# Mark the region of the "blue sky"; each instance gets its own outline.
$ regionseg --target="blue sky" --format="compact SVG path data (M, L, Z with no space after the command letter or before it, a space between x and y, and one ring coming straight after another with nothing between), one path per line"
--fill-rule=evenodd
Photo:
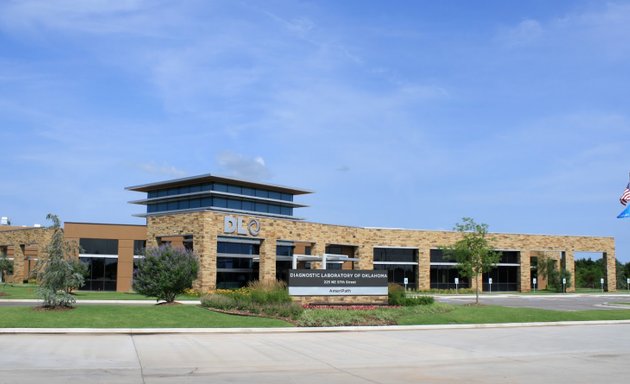
M207 172L311 189L316 193L299 200L311 206L298 213L311 221L350 225L450 230L464 215L489 224L495 232L615 236L619 260L630 261L630 221L615 219L622 207L617 200L628 181L630 137L630 2L574 1L130 1L20 0L0 2L0 213L19 225L45 224L46 213L55 212L65 221L144 223L131 215L142 209L126 202L143 197L123 187Z

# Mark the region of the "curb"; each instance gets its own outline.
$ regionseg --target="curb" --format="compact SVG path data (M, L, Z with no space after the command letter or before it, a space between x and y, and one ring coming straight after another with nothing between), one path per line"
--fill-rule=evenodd
M268 328L6 328L0 329L0 334L36 334L107 335L157 335L180 334L264 334L297 333L321 333L344 332L371 332L394 331L421 331L462 329L519 328L562 326L600 326L626 324L630 325L630 320L601 320L599 321L571 321L549 322L512 323L472 324L419 325L401 326L356 326L334 327Z

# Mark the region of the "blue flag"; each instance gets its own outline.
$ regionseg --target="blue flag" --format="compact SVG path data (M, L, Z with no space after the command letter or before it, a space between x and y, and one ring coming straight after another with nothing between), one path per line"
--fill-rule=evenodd
M616 217L619 218L629 218L630 216L630 205L629 205Z

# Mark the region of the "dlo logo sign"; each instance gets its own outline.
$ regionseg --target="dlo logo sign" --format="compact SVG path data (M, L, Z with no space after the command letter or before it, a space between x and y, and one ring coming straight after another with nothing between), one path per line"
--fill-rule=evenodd
M231 234L235 233L239 235L246 235L257 236L260 231L260 222L256 219L250 219L247 223L243 217L225 216L224 223L224 233Z

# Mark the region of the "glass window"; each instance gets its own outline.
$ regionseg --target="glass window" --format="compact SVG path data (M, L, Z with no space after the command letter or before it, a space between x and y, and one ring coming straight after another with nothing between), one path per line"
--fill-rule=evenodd
M146 240L134 240L134 255L143 255L146 247Z
M273 191L269 191L268 195L270 199L272 199L281 200L282 194L279 192Z
M118 255L118 239L100 239L82 238L78 241L81 248L81 253L86 254L113 255Z
M192 193L200 192L201 190L201 184L197 184L189 187L189 192Z
M242 209L242 204L240 200L228 199L227 200L227 208L234 209L238 209L238 210Z
M280 214L281 212L281 207L277 205L269 204L268 207L268 212L274 214Z
M215 197L214 199L213 197L213 206L223 208L227 208L227 199L223 198L219 198Z
M398 284L404 286L404 278L407 278L408 280L407 288L417 289L417 283L416 278L418 269L418 265L408 265L386 264L374 264L374 270L386 270L388 274L388 282Z
M178 202L178 209L188 209L190 206L189 207L190 201L188 200L182 200Z
M116 291L116 286L118 259L116 258L103 258L81 257L80 261L88 266L88 272L84 286L79 289L83 290L106 291Z
M250 201L243 201L242 204L242 208L243 210L254 211L255 209L255 203L254 203Z
M430 267L430 289L444 289L469 288L469 279L460 275L459 270L456 266L440 265ZM459 282L457 286L455 284L455 278L459 278Z
M212 198L208 197L206 197L201 199L201 207L211 207L212 205Z
M178 208L178 202L176 201L171 201L173 202L168 202L167 210L177 210Z
M260 246L259 244L236 243L230 242L217 242L217 253L228 254L253 255L258 255Z
M281 214L284 215L292 216L293 214L293 208L289 207L283 207L285 206L281 207Z
M227 188L227 192L235 194L241 194L241 188L240 186L232 185L228 185Z
M256 196L255 190L253 188L243 187L242 188L242 193L243 195L252 196Z
M255 203L255 211L260 212L268 212L268 205L264 203Z
M294 251L294 246L284 245L277 245L276 248L276 255L279 256L292 256Z
M456 260L454 257L450 257L445 255L443 250L441 249L431 249L430 252L430 262L456 262Z
M199 208L201 205L201 199L190 199L189 202L189 208Z
M385 248L374 248L374 262L418 262L418 250L416 249Z
M269 198L268 197L268 191L260 189L255 189L255 193L257 197Z
M213 190L221 192L227 192L227 185L225 184L218 183L214 183L213 188Z

